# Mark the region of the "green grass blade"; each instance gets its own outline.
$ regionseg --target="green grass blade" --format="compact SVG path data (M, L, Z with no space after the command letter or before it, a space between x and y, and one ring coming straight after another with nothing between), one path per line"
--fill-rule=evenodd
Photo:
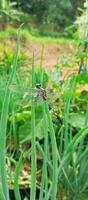
M45 101L43 104L43 111L44 125L44 150L45 154L44 165L44 176L45 190L45 198L43 199L47 200L48 185L48 179L47 166L47 160L48 146L48 131L47 120L45 108Z
M30 200L35 200L36 198L36 143L35 128L35 107L34 102L32 97L32 117L31 122L32 136L32 142L31 157L31 189ZM32 67L32 87L35 87L35 77L34 62L34 52L33 52Z
M38 141L36 145L43 159L45 159L45 153L40 144L39 145ZM47 157L47 163L50 171L51 170L52 172L53 168L53 167L49 159Z
M18 38L16 51L15 56L13 63L13 66L11 75L7 84L6 91L5 90L5 95L2 108L1 119L0 134L0 164L1 162L0 169L0 174L2 185L3 190L6 200L9 200L9 194L8 189L6 170L6 152L5 154L6 148L6 134L7 122L8 112L10 100L10 97L11 93L9 89L9 85L12 83L15 76L16 71L17 63L19 48L19 35L18 33Z
M68 160L68 158L69 160L72 154L73 151L74 153L75 149L82 138L84 138L88 133L88 127L87 127L85 128L82 130L81 130L77 133L69 144L66 151L64 153L63 158L60 163L58 171L58 175L59 173L60 175L62 168L64 168Z
M45 103L44 101L42 107L43 113L43 117L44 131L44 154L43 161L42 176L41 184L40 195L39 200L43 200L41 199L46 200L47 199L48 185L48 181L47 166L47 156L48 148L47 150L48 146L48 130L47 121L45 107Z
M21 198L19 188L19 182L18 184L19 180L19 175L22 167L23 161L23 153L22 153L16 166L14 177L14 187L15 199L17 200L21 200Z
M43 82L44 84L43 80L44 82L43 77L43 68L42 64L43 60L43 55L44 47L42 47L41 55L40 62L40 82L43 87Z
M0 200L6 200L2 189L2 184L0 182Z
M47 116L48 126L49 124L50 136L51 140L52 152L53 165L52 180L52 200L56 200L57 188L57 167L58 169L57 160L57 146L56 141L55 134L52 122L51 116L49 110L49 108L47 102L45 102L45 107Z
M34 51L33 51L32 64L32 88L36 87L35 86L35 82L36 82L35 78L35 74L34 61Z
M68 137L69 139L68 130L68 126L69 114L70 104L72 97L76 82L76 77L73 75L70 81L69 90L67 94L65 99L64 112L64 117L63 121L64 127L63 126L64 136L65 134L64 139L64 145L65 151L68 145L69 141Z

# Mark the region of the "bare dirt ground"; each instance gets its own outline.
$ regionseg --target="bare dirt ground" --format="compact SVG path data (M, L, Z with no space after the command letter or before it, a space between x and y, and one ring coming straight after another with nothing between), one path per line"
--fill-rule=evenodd
M21 54L26 55L29 60L29 65L31 65L31 62L33 50L34 50L35 58L35 66L36 68L39 67L41 58L41 53L43 48L43 64L44 68L48 70L53 68L57 63L57 61L59 58L61 54L67 54L69 57L69 54L73 54L74 50L74 47L70 44L68 44L56 42L41 41L28 39L22 39L20 44ZM15 42L14 37L11 36L11 39L10 37L2 39L0 39L0 51L10 51L10 53L13 53L15 50L16 44L16 40ZM72 66L68 69L72 70Z
M29 57L33 56L32 55L32 51L34 48L35 56L35 61L36 67L38 67L40 63L41 54L42 48L43 50L43 64L46 69L50 69L56 65L54 64L56 64L60 54L66 52L67 54L72 53L73 49L72 46L65 44L61 43L63 44L56 43L54 42L50 43L52 42L46 42L42 43L44 42L33 41L29 41L27 44L27 42L22 45L24 45L24 49L27 54L29 54Z
M67 54L67 56L68 56L74 53L74 48L71 44L67 44L55 42L44 42L36 41L32 41L28 40L30 41L22 42L22 47L24 55L25 53L29 58L30 61L32 57L32 52L34 49L35 59L35 66L36 68L39 67L41 58L41 53L43 48L43 56L42 63L44 68L49 71L50 70L52 70L55 66L56 65L59 58L62 54ZM78 66L74 67L70 66L72 67L63 68L62 70L63 72L63 76L69 75L78 71ZM30 63L31 65L31 62Z

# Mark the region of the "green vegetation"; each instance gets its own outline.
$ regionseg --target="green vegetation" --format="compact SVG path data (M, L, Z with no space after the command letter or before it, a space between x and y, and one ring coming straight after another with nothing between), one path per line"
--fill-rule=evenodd
M6 0L1 0L0 6L1 8L1 15L4 19L6 21L6 25L10 20L17 22L15 21L22 23L24 22L25 25L31 26L32 22L37 23L37 27L39 24L39 26L43 25L43 29L45 29L49 31L59 31L59 33L61 28L63 32L63 29L72 24L72 23L76 18L77 15L81 13L76 9L80 7L82 8L83 6L84 0L78 0L74 2L74 0L69 0L65 1L65 0L60 1L56 0L57 1L51 0L47 0L46 2L43 0L31 0L33 1L27 0L21 0L17 1L13 0L8 1ZM3 26L4 28L4 24L2 24Z
M88 200L88 137L88 35L86 31L87 24L79 21L88 16L88 1L85 2L85 7L81 16L74 25L70 25L75 18L76 20L75 7L78 6L83 7L84 1L78 1L74 2L70 0L61 2L57 1L55 2L50 0L46 1L31 1L27 0L25 4L23 0L17 1L10 1L2 0L0 6L1 10L0 19L1 23L0 38L0 200L74 200ZM53 54L55 58L53 65ZM22 21L25 24L20 25Z
M35 41L46 42L50 42L50 43L54 42L63 43L67 43L68 45L69 41L72 41L73 43L72 39L68 39L68 37L66 41L66 38L62 37L62 35L56 32L47 32L47 35L45 32L42 36L40 29L38 30L39 29L34 30L36 29L29 29L31 30L25 29L24 28L20 31L22 32L20 33L22 37L27 39L27 38L34 41L35 39ZM16 35L17 29L13 27L11 29L10 27L6 29L6 31L1 30L0 33L0 38L3 39L7 37L11 37L12 35L13 39Z

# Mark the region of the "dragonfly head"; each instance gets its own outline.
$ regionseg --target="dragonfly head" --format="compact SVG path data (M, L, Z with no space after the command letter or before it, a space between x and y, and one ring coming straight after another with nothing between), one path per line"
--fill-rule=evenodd
M36 86L36 88L40 89L41 88L41 84L39 83L37 83Z

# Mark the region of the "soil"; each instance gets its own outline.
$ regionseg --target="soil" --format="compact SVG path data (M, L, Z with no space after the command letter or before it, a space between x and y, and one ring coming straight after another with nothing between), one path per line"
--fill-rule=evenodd
M39 41L27 39L23 38L21 41L21 53L29 58L29 64L32 57L33 50L34 50L35 58L35 64L37 68L40 64L41 54L43 48L43 65L47 70L51 69L56 65L57 61L58 60L60 55L62 54L64 55L66 53L68 55L73 53L74 49L72 45L70 44L67 45L67 44L56 42ZM10 36L12 37L4 38L0 39L0 50L2 51L7 50L13 52L14 49L15 51L16 42L14 38L14 37ZM70 69L71 71L71 68Z
M60 54L66 52L68 55L68 53L72 53L73 51L73 50L72 46L65 44L61 43L63 44L59 44L58 42L56 43L54 42L50 43L52 42L47 42L31 41L27 41L24 43L22 42L24 50L24 54L25 52L28 56L29 54L29 58L32 57L32 52L34 48L35 58L36 67L38 67L40 63L42 48L43 50L43 65L47 70L48 68L48 70L53 68L57 62L58 59Z

